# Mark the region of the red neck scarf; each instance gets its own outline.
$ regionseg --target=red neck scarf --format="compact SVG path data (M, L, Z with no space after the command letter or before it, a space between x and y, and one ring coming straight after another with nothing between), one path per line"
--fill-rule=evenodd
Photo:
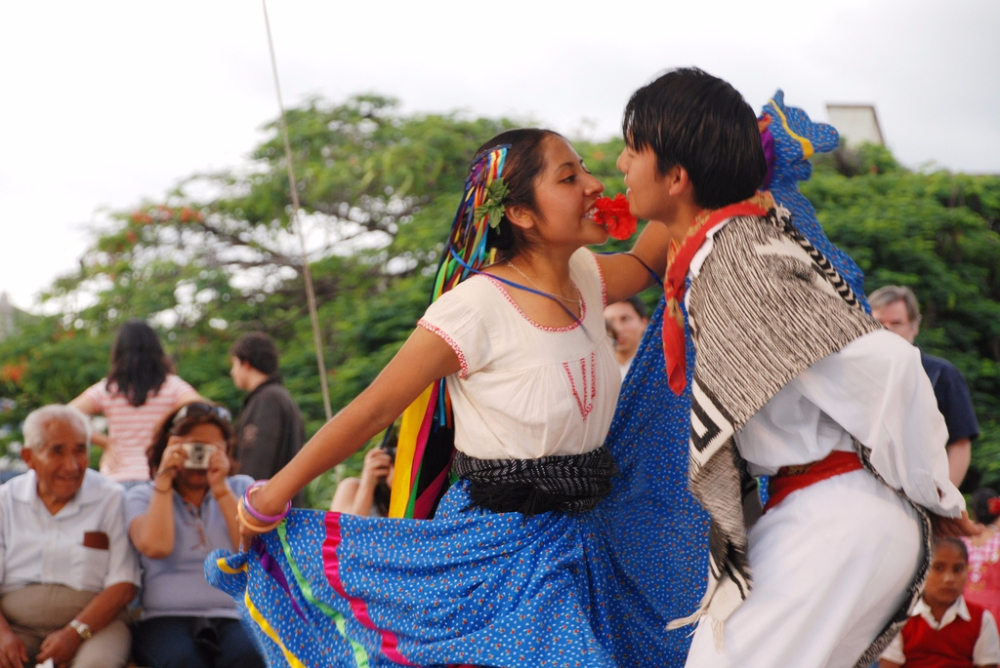
M759 191L749 199L714 210L702 210L695 218L682 244L672 253L664 286L666 301L666 312L663 322L663 345L669 386L678 397L686 387L686 361L684 321L680 305L686 289L686 280L692 259L701 247L709 234L728 219L737 216L763 216L776 205L769 193Z

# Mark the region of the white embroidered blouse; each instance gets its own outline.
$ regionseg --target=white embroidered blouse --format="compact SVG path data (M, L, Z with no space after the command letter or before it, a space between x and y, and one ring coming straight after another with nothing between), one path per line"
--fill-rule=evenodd
M446 378L454 412L456 449L470 456L487 459L530 459L553 455L575 455L600 448L608 432L620 389L620 371L607 338L603 315L606 298L604 281L593 252L581 248L570 259L570 275L582 297L581 322L558 328L540 326L527 318L510 296L507 286L486 275L474 275L441 297L429 307L418 324L441 337L454 349L461 363L461 371Z

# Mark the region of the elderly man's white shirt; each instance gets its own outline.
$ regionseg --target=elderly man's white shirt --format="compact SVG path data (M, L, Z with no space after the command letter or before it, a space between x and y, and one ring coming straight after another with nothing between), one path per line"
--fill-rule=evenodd
M0 595L34 584L60 584L76 590L99 592L117 583L141 584L137 557L127 535L124 514L124 492L120 485L88 469L77 495L53 516L38 497L36 473L30 471L9 481L0 488ZM108 550L83 546L86 532L102 532L108 536Z

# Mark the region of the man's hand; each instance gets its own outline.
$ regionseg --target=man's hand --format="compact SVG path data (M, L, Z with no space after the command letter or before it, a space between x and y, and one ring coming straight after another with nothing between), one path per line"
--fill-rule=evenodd
M19 637L8 628L0 634L0 668L21 668L28 661L28 657L26 649Z
M40 651L36 659L37 663L42 663L51 657L56 667L61 668L68 666L82 643L81 639L77 631L70 626L66 626L50 634L43 640Z
M983 531L982 527L977 525L969 519L967 512L963 510L960 518L950 518L932 514L931 517L935 533L941 536L956 538L979 535Z

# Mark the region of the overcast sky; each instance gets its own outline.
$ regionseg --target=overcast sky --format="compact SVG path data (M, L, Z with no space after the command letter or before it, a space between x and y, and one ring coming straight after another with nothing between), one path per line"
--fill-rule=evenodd
M269 7L286 105L315 93L336 102L363 91L399 97L407 111L452 111L526 118L568 133L602 138L616 133L628 94L666 68L693 64L732 82L758 111L778 87L785 90L787 103L804 108L814 119L826 120L825 103L874 103L886 142L903 163L914 168L942 167L957 171L1000 173L1000 2L903 0L729 2L498 0L474 2L353 0L271 0ZM0 287L18 307L37 310L36 294L76 265L103 210L124 208L161 196L179 180L194 173L241 164L262 135L259 128L277 114L261 4L255 0L87 1L26 2L5 2L0 17Z

